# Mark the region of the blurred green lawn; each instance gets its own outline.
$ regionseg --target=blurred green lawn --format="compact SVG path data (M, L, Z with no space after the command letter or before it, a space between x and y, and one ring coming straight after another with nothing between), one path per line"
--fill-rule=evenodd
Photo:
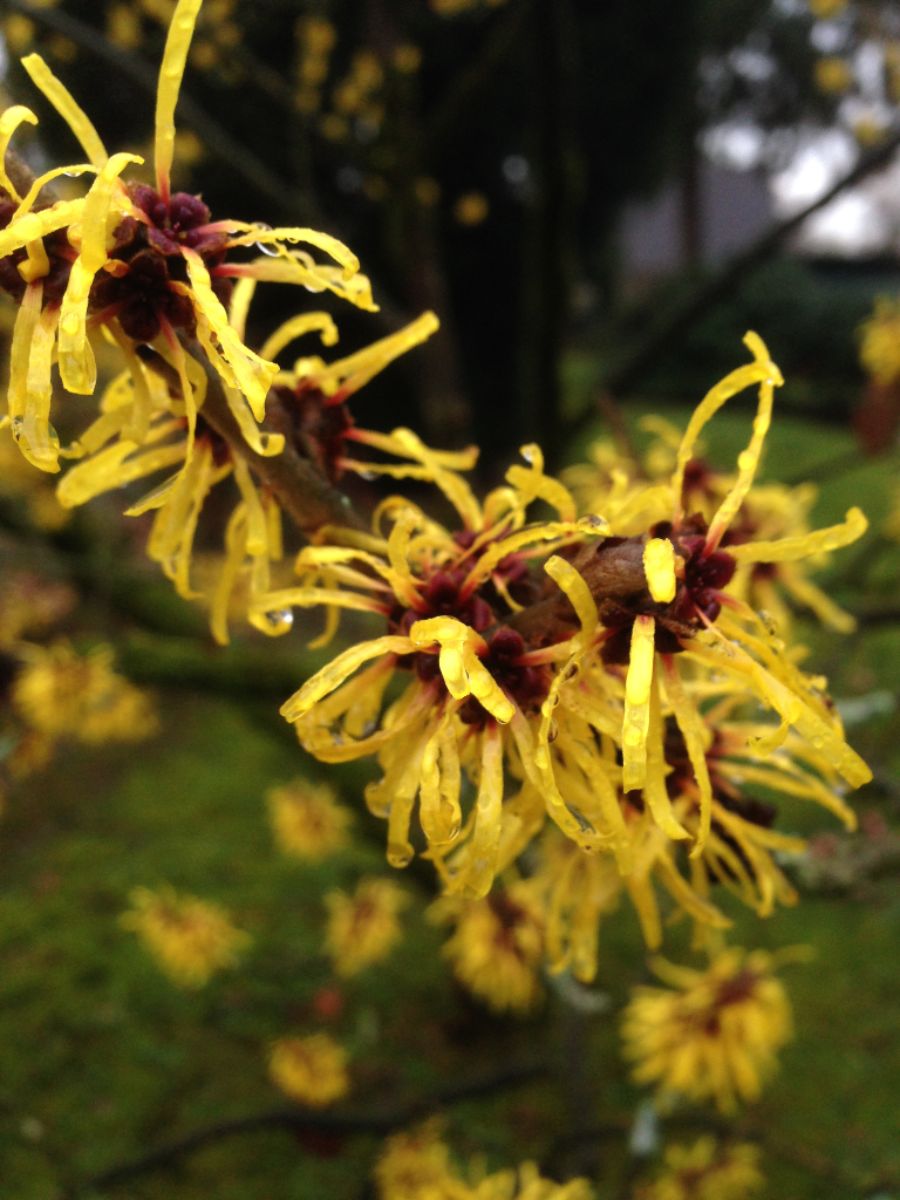
M326 1027L349 1046L354 1067L353 1107L376 1109L445 1081L542 1051L558 1055L562 1041L558 1003L531 1021L501 1022L484 1014L454 986L439 957L440 937L414 904L404 943L389 961L347 984L345 1013L331 1023L315 1015L314 995L333 979L321 949L324 890L353 884L360 873L384 871L382 830L360 815L355 846L322 866L307 867L280 856L271 842L262 796L266 787L312 769L270 707L173 690L160 697L164 731L152 743L95 754L69 753L15 797L0 827L0 1047L0 1197L4 1200L55 1200L90 1175L207 1123L283 1104L265 1076L265 1047L277 1035ZM900 1131L897 1126L897 954L900 899L891 877L865 881L847 896L816 895L765 923L740 917L733 940L770 946L811 943L818 957L786 972L796 1011L797 1039L784 1054L782 1072L745 1124L769 1148L764 1160L770 1200L900 1195ZM355 1200L377 1149L373 1139L357 1138L335 1147L275 1131L233 1138L104 1194L133 1200ZM254 942L243 962L198 993L177 992L118 920L132 887L165 882L224 903ZM767 476L808 474L824 487L816 518L838 520L850 504L862 504L877 527L888 510L892 463L882 459L839 471L832 468L853 446L846 432L779 417L767 457ZM453 1143L463 1151L482 1151L498 1164L545 1153L566 1128L564 1102L549 1084L535 1084L505 1096L455 1107L448 1117ZM848 637L816 636L816 665L828 671L838 700L897 688L900 630L894 622ZM631 1112L642 1097L623 1078L613 1016L594 1017L585 1051L598 1117ZM604 926L599 986L617 1005L645 969L635 923L624 910ZM874 562L850 549L855 568L832 567L836 598L850 605L896 602L900 548ZM896 713L884 713L851 733L883 777L898 777L900 742ZM728 463L746 438L750 416L722 414L710 428L710 458ZM598 1195L619 1198L625 1149L603 1142ZM897 793L875 787L858 804L896 818ZM358 809L359 771L336 772L346 801ZM427 874L407 874L400 881L425 900ZM834 829L825 816L815 828Z

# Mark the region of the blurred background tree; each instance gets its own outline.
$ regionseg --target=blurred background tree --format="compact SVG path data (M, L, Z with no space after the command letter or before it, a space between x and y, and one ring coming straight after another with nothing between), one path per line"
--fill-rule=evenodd
M793 386L788 400L806 404L820 416L847 417L846 383L859 377L852 331L867 309L874 287L893 287L897 227L853 239L853 228L826 249L814 241L779 262L785 244L776 239L692 315L690 333L644 351L644 340L729 260L813 196L808 190L848 172L865 151L894 137L899 45L895 3L751 0L595 4L587 0L508 0L503 4L372 0L246 3L207 4L192 53L190 92L182 103L182 162L193 157L213 211L261 211L326 228L363 250L364 266L377 281L386 326L429 306L441 314L443 328L385 402L393 420L413 423L433 439L475 440L489 460L517 443L537 437L558 458L574 418L594 411L600 385L626 395L636 390L689 395L715 344L759 320L760 304ZM68 80L93 94L112 143L130 140L135 83L149 89L172 3L73 0L63 5L7 0L6 41L14 53L34 46L65 68ZM11 65L7 86L15 91L22 79ZM821 376L811 397L810 370ZM822 344L823 321L835 333Z

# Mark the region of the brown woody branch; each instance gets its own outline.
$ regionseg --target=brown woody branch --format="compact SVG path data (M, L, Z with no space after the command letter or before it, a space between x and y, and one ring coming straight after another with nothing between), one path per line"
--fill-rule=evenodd
M548 1074L548 1065L540 1060L509 1065L504 1069L447 1085L431 1094L393 1107L381 1107L368 1111L344 1111L322 1112L300 1108L278 1108L208 1125L134 1159L119 1164L86 1181L75 1195L105 1190L142 1175L166 1168L212 1143L232 1137L264 1130L280 1130L294 1134L327 1134L337 1136L383 1136L420 1120L446 1106L494 1094L528 1084Z

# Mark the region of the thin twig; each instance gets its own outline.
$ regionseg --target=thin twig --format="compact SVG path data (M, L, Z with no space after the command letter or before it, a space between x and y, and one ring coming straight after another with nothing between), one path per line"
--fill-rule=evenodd
M449 1084L431 1094L392 1108L381 1108L370 1111L321 1112L296 1108L273 1109L211 1124L129 1161L120 1163L86 1181L77 1194L106 1190L141 1175L167 1168L209 1144L232 1137L264 1130L280 1130L291 1133L325 1133L339 1136L384 1135L415 1122L444 1107L531 1083L547 1073L547 1063L536 1061L510 1065L500 1071Z

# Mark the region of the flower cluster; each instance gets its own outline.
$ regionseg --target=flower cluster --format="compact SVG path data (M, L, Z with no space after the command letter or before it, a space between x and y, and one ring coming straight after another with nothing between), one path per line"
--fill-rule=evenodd
M0 602L0 808L6 786L46 766L60 743L77 742L92 746L110 742L139 741L153 734L158 726L152 700L115 670L113 649L102 644L82 652L60 636L47 641L57 624L74 608L76 597L70 588L25 571L5 574Z
M589 979L595 968L596 922L627 890L652 947L662 936L657 885L698 922L727 925L711 894L721 884L764 915L794 895L773 854L801 850L802 843L773 829L776 811L757 788L820 804L852 827L854 820L839 791L867 781L870 771L848 745L821 678L805 676L783 638L792 630L783 593L841 629L851 622L808 578L801 566L857 539L867 524L857 508L841 524L813 532L807 524L812 495L753 486L781 376L760 339L750 334L751 361L713 387L671 449L667 471L647 481L616 470L588 491L582 471L574 492L545 472L538 447L523 448L526 464L510 467L504 485L479 502L450 456L429 451L408 430L364 437L376 449L405 452L414 465L357 464L370 472L429 480L452 506L457 523L444 526L404 497L389 498L378 508L371 533L334 529L331 544L307 546L295 560L299 583L262 597L262 612L322 604L328 612L327 636L336 630L340 609L372 613L382 621L381 635L347 648L306 683L281 709L307 750L326 763L377 755L382 777L365 790L368 808L388 821L388 860L403 866L419 847L432 859L449 894L479 900L551 821L572 845L568 853L551 837L534 877L548 889L550 961ZM751 439L732 476L719 476L695 456L703 426L729 398L754 385L759 398ZM534 520L537 501L552 513Z
M465 1173L456 1165L435 1121L431 1121L415 1130L401 1133L389 1138L374 1171L379 1200L592 1200L593 1191L586 1180L579 1178L560 1185L543 1176L533 1162L522 1164L518 1169L489 1172L476 1160Z
M718 1145L712 1137L703 1136L690 1146L676 1145L666 1150L664 1163L654 1180L637 1188L633 1200L747 1200L761 1189L764 1181L758 1167L759 1151L757 1147L747 1143Z

